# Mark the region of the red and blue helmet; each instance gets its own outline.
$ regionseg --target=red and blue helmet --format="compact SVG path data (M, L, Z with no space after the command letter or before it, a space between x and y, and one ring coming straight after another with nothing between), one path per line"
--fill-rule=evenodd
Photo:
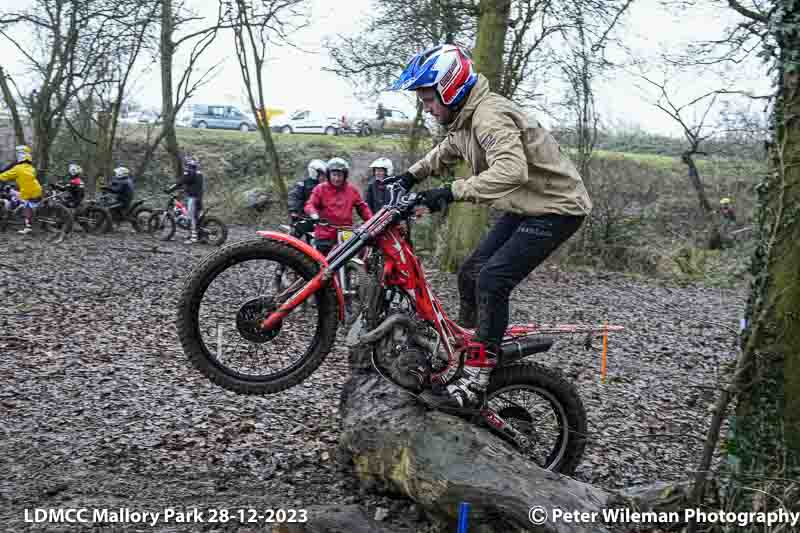
M459 47L454 45L440 45L419 53L412 58L398 80L389 88L393 90L414 90L425 87L434 87L443 104L451 109L458 108L477 80L477 75L474 70L472 61L467 53Z

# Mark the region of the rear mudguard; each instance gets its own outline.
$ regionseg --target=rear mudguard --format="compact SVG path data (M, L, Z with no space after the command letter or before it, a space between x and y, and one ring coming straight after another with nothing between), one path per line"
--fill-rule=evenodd
M306 255L310 257L323 267L327 266L328 264L324 256L316 249L311 246L307 243L293 236L283 233L268 231L256 231L258 235L266 239L276 240L287 244ZM332 276L331 280L335 289L338 302L338 313L339 319L343 321L345 318L345 303L343 293L339 284L336 276Z

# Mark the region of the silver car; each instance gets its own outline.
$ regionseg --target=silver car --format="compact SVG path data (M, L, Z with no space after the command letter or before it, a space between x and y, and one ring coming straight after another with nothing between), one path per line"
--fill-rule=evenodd
M256 123L236 107L228 105L217 105L195 104L192 109L191 127L203 129L221 129L238 130L243 132L254 131L257 129Z

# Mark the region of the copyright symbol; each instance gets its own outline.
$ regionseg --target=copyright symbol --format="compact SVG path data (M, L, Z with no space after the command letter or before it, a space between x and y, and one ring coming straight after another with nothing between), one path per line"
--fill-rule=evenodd
M529 509L528 517L531 523L535 525L542 525L548 520L548 516L547 512L543 507L539 506L534 506Z

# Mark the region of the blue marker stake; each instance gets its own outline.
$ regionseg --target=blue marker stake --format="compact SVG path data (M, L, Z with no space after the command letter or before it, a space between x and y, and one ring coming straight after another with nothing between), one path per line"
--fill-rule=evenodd
M457 533L467 533L467 529L468 519L470 504L467 502L461 502L459 506L458 521L458 528Z

